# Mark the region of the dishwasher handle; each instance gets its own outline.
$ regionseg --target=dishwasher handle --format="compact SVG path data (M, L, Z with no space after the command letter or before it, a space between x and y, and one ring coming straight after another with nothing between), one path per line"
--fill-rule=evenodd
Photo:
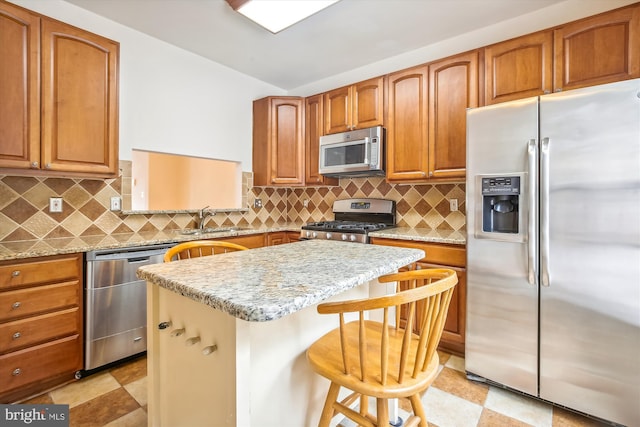
M129 264L138 263L148 262L151 261L151 257L149 256L145 257L131 258L127 258L127 260Z

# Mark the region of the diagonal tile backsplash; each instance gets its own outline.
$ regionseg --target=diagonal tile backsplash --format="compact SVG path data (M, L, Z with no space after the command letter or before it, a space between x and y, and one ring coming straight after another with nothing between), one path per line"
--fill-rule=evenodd
M27 177L0 175L0 238L1 242L66 237L79 237L194 227L196 214L185 211L147 214L125 214L109 210L111 196L122 196L125 211L131 207L131 161L120 161L120 177L113 179L99 180L67 178ZM364 178L340 179L340 186L291 188L252 187L252 173L246 171L243 175L243 205L249 207L245 210L217 214L210 219L208 226L271 226L287 223L303 224L307 222L333 219L332 202L337 199L360 197L395 199L397 207L397 222L400 226L446 230L465 231L465 183L397 185L388 183L384 178ZM63 213L48 213L49 197L63 197ZM458 199L459 211L450 212L448 199ZM263 208L253 208L253 201L258 197L262 200Z

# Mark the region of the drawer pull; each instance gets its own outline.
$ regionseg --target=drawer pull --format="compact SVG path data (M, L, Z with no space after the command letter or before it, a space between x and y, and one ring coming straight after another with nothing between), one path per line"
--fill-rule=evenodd
M12 309L18 309L21 305L21 303L19 302L14 302L12 305Z
M16 376L21 374L21 369L19 368L17 368L13 370L12 373L13 376Z
M209 355L216 351L217 351L217 345L211 345L213 346L208 346L203 349L202 352L203 355Z
M12 339L15 339L13 340L17 339L21 337L21 333L20 332L16 332L12 335Z
M187 339L185 342L186 345L189 346L196 344L201 341L201 338L198 336L194 337L192 337Z
M11 276L13 277L17 277L21 274L20 270L14 270L16 271L12 271Z
M142 340L142 337L136 337L132 340L135 342L138 342Z
M172 331L171 332L170 336L173 337L178 337L184 334L185 333L185 329L183 328L179 329L175 329Z

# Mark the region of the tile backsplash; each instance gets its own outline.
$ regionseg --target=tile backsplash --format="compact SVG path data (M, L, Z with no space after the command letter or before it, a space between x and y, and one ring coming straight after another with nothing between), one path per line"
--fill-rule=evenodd
M109 211L111 197L120 195L125 211L131 207L131 161L120 161L120 177L114 179L98 180L71 178L28 177L0 175L0 241L9 241L88 236L194 227L196 214L187 212L128 214ZM252 187L252 173L243 172L243 204L247 210L220 213L211 217L207 226L269 226L288 222L301 224L307 222L333 219L332 204L335 199L358 197L386 198L396 201L398 226L465 231L465 183L396 185L387 183L384 178L364 178L340 179L340 186L328 187L279 188L271 187ZM49 197L63 197L63 213L49 213ZM458 199L459 211L450 212L449 199ZM257 197L262 200L263 208L253 208L253 202Z

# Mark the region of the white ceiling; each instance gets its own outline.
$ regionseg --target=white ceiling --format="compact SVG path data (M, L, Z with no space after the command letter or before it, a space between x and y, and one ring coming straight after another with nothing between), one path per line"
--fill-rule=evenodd
M342 0L330 7L275 35L232 10L225 0L66 0L90 11L286 90L303 86L310 83L425 46L558 3L563 0Z

